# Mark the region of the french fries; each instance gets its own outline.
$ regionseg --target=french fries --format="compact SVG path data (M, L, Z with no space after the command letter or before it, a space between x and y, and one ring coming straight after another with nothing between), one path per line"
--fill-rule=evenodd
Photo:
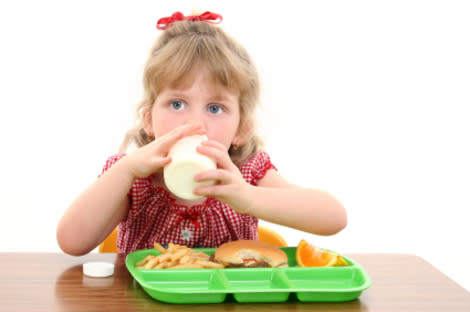
M205 268L222 268L225 267L221 264L210 261L208 255L201 251L197 252L192 249L185 246L170 243L167 249L166 249L158 243L154 243L154 248L160 252L159 256L149 255L135 265L137 269L182 269Z

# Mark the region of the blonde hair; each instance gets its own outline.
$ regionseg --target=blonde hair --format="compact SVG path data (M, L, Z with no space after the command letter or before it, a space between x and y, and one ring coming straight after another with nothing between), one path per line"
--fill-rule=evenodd
M257 71L248 53L241 45L228 35L219 27L206 22L190 21L183 21L174 23L162 33L153 46L145 66L143 79L144 93L143 100L137 105L137 117L138 123L136 127L128 131L120 149L121 152L125 151L131 143L135 143L139 148L153 141L154 137L149 136L144 129L144 122L141 113L146 110L150 111L158 95L164 88L177 86L183 88L190 86L194 80L198 69L206 70L218 89L225 88L239 94L240 119L239 130L244 128L245 140L240 146L230 146L229 154L234 164L239 164L252 156L262 148L263 143L255 130L255 121L256 109L259 104L260 83Z

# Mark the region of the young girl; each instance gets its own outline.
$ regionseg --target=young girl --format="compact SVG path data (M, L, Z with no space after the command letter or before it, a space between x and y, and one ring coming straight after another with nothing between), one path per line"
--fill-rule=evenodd
M109 157L100 177L73 202L60 220L57 230L58 243L65 252L74 255L82 255L91 251L104 240L119 223L117 246L120 252L127 253L140 249L152 248L154 242L183 244L192 247L216 247L225 242L242 239L257 240L258 218L323 236L334 234L344 228L347 222L345 210L340 202L328 193L319 190L304 188L291 184L278 174L255 131L254 113L259 99L259 80L254 64L243 47L210 21L214 19L221 20L221 16L208 12L200 16L184 17L179 13L159 21L157 27L165 29L152 48L144 73L144 98L138 108L141 124L129 132L123 144L125 149L129 143L136 143L137 149L127 154L123 153ZM167 155L173 144L183 137L203 133L209 138L198 148L198 152L216 160L217 169L204 172L195 177L195 181L216 180L217 184L196 188L195 194L204 196L203 199L189 201L178 198L169 192L163 181L162 169L172 161Z

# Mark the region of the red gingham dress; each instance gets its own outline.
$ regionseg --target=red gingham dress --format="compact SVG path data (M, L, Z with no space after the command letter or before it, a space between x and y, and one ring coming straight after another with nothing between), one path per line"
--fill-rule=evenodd
M250 215L241 214L233 210L227 205L213 198L206 198L205 203L189 207L185 205L176 204L174 196L166 189L153 184L152 175L147 178L137 178L133 184L128 194L130 202L130 208L126 218L120 222L118 231L117 246L121 253L128 253L141 249L153 248L153 243L158 242L163 245L170 243L185 245L192 248L197 247L215 248L225 242L242 239L258 240L257 231L258 219ZM264 177L269 169L276 169L271 162L269 156L265 151L261 151L238 167L247 182L253 185L257 185L258 180ZM118 154L108 158L102 172L103 173L126 154Z

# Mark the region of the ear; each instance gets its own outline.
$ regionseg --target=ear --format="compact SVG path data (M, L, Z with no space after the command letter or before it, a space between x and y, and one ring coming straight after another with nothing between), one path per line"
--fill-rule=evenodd
M152 128L152 121L150 108L144 108L142 114L142 118L145 132L146 132L148 136L154 136L154 134Z
M249 133L252 131L253 126L251 122L248 122L244 121L246 122L241 122L239 126L236 134L232 141L232 145L235 146L239 146L244 144L245 143Z

